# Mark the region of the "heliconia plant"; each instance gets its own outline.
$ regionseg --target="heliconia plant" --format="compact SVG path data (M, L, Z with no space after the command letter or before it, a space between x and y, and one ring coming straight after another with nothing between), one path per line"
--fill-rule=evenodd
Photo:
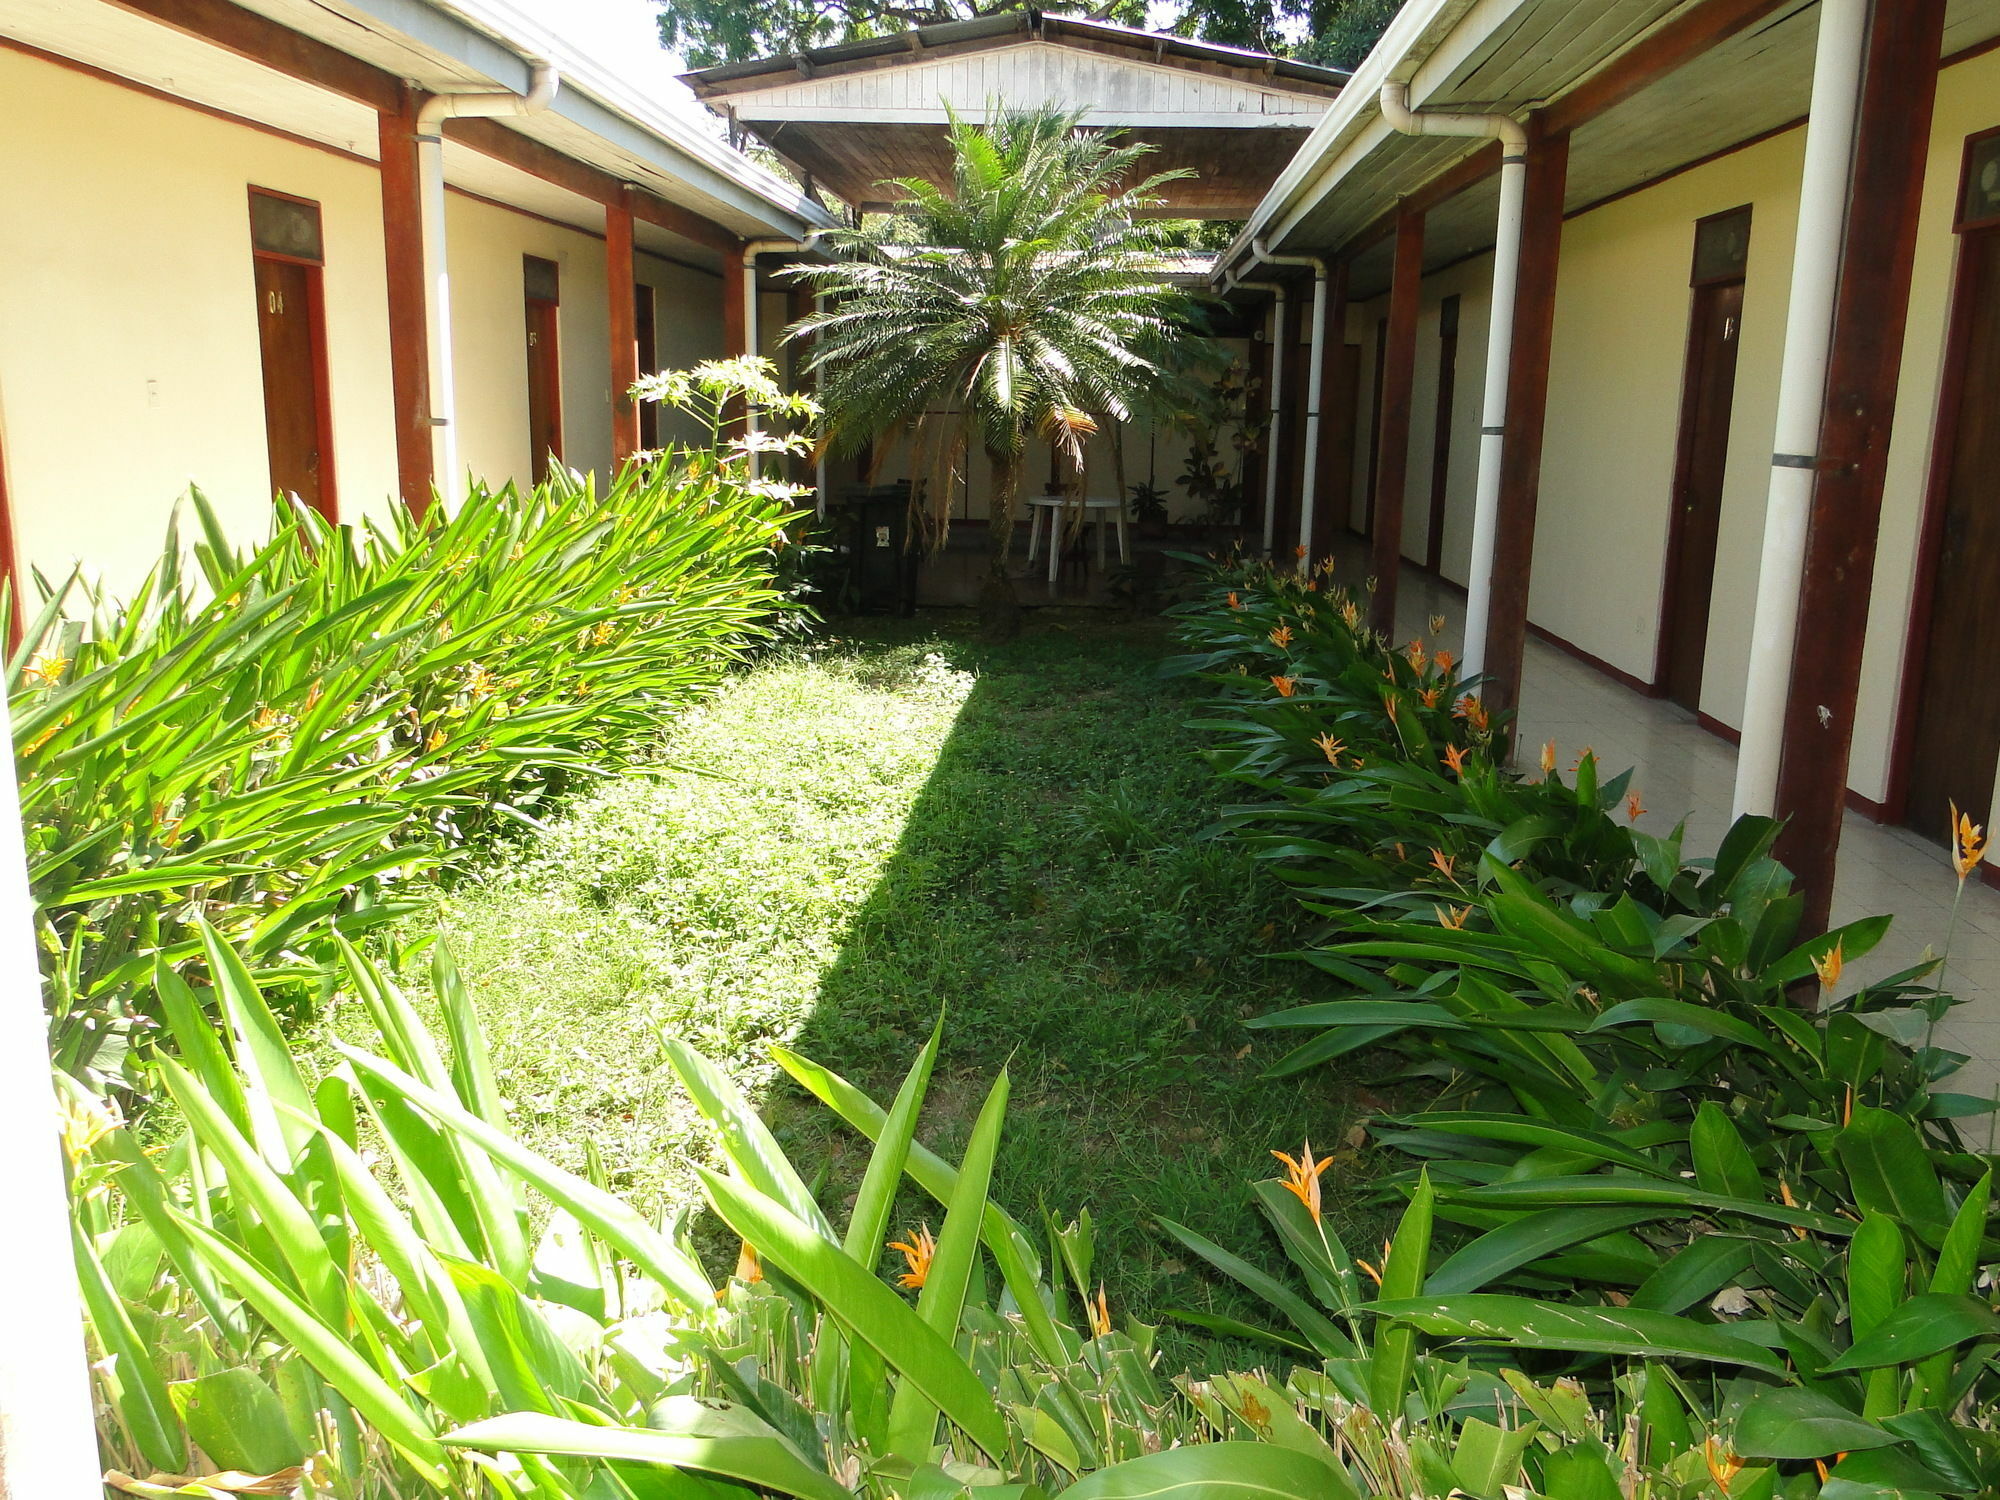
M101 1087L120 1083L131 1038L154 1024L152 969L198 961L197 917L215 927L267 979L289 974L309 996L340 932L352 938L408 911L412 882L491 830L535 824L552 794L652 744L664 720L770 635L790 609L792 489L752 477L748 452L720 444L644 455L605 484L559 470L532 492L476 485L455 509L390 506L381 518L338 527L304 506L280 503L267 540L247 548L227 536L199 492L188 497L192 535L171 527L159 564L131 597L117 600L75 578L43 588L7 677L55 1049L63 1067ZM711 413L747 381L770 403L769 377L734 365L685 373L660 391Z

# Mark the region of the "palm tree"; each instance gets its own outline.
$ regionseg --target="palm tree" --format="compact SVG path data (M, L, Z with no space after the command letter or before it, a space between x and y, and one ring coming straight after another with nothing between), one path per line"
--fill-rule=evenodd
M841 451L908 442L911 472L922 478L932 545L942 544L954 474L972 449L982 451L993 472L992 567L980 601L990 629L1005 634L1018 618L1007 564L1026 451L1032 436L1047 438L1074 477L1082 471L1084 443L1102 421L1122 422L1177 382L1192 347L1211 347L1190 331L1193 301L1160 277L1157 234L1139 214L1157 204L1157 187L1182 172L1129 181L1147 150L1078 128L1078 114L1047 109L997 115L986 125L950 120L954 180L948 192L917 178L889 183L897 197L889 213L826 236L835 261L796 270L827 298L825 310L794 323L788 336L812 342L805 366L819 375L827 442Z

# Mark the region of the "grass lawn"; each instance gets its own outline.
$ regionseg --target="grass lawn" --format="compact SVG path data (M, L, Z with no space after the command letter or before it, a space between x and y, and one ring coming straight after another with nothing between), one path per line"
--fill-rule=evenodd
M1194 689L1155 675L1171 646L1163 625L1041 616L1010 646L975 645L967 627L931 620L836 628L833 638L765 662L677 726L658 765L626 774L575 802L549 835L515 847L442 899L437 918L478 995L522 1135L572 1167L594 1140L614 1184L647 1207L689 1199L691 1159L707 1156L703 1132L663 1063L658 1035L670 1029L724 1063L755 1092L808 1176L823 1162L830 1205L857 1184L866 1145L775 1076L764 1044L782 1039L887 1098L942 1008L947 1041L923 1138L955 1155L993 1073L1009 1064L1015 1088L997 1193L1019 1215L1092 1213L1113 1311L1187 1307L1253 1314L1152 1225L1165 1214L1265 1261L1266 1238L1243 1184L1271 1172L1270 1148L1341 1144L1353 1120L1347 1084L1325 1071L1284 1083L1258 1076L1277 1044L1253 1041L1241 1018L1315 991L1312 970L1270 958L1290 941L1291 902L1249 859L1203 835L1225 793L1198 757ZM1359 1225L1345 1156L1326 1180L1336 1225Z

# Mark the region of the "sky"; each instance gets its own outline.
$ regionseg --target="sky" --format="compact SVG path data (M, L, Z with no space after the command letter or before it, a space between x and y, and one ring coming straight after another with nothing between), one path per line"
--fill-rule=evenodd
M651 0L511 0L515 9L563 36L663 104L697 115L704 113L675 75L684 70L683 61L660 44L657 26L658 6Z

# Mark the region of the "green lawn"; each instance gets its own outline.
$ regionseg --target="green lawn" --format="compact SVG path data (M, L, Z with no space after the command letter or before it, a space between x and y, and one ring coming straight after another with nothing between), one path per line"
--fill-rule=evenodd
M1243 1183L1272 1172L1269 1149L1340 1145L1353 1119L1347 1084L1327 1073L1276 1084L1258 1076L1276 1047L1242 1028L1240 1019L1311 991L1313 971L1270 957L1288 944L1292 905L1272 881L1230 846L1203 837L1225 792L1198 756L1193 689L1156 676L1170 645L1164 626L1040 617L1017 643L993 648L936 621L836 628L833 638L764 663L676 727L658 766L624 775L576 802L548 835L510 850L442 900L438 919L478 994L522 1134L573 1167L595 1140L614 1184L648 1207L685 1199L704 1135L665 1067L657 1037L669 1029L725 1063L761 1098L802 1170L824 1162L830 1204L857 1182L864 1147L788 1085L777 1085L764 1045L779 1038L886 1096L942 1008L947 1038L924 1138L954 1152L993 1073L1012 1066L1014 1100L997 1193L1018 1214L1093 1212L1113 1311L1195 1307L1250 1313L1153 1227L1163 1213L1264 1260L1265 1240ZM1336 1223L1354 1222L1349 1159L1327 1179Z

